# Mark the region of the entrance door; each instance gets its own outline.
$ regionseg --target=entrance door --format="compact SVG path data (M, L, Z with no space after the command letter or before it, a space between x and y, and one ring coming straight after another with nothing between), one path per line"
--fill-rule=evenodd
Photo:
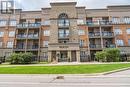
M73 51L71 52L72 62L76 62L77 61L76 58L76 51Z
M61 51L60 53L59 62L68 62L68 52L66 51Z

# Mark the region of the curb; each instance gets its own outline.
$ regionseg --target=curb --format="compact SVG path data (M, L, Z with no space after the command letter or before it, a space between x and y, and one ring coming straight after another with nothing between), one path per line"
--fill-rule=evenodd
M107 72L102 73L102 75L106 75L114 73L123 71L128 70L130 70L130 67L126 68L115 70Z

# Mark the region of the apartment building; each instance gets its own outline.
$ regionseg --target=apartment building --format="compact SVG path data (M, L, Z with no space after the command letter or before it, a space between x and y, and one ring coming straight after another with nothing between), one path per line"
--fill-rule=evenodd
M129 53L130 53L130 6L128 5L116 6L108 6L107 8L103 9L88 9L85 7L78 7L76 6L77 2L59 2L55 3L50 3L51 7L47 8L42 8L41 10L37 11L22 11L22 9L15 9L15 13L13 14L0 14L0 57L8 57L11 53L16 52L16 53L21 52L32 52L35 56L37 60L37 61L60 62L85 62L94 61L96 57L94 57L96 52L101 51L106 48L120 48L122 52Z

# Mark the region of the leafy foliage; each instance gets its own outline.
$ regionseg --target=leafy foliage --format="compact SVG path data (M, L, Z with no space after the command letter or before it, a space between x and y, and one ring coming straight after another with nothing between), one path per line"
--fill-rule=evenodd
M96 59L100 61L104 62L108 61L106 62L119 62L120 56L120 50L116 48L109 48L105 49L103 51L99 52L96 53Z
M31 58L32 60L33 54L31 53L13 53L10 57L9 55L8 61L12 64L30 64L31 62Z

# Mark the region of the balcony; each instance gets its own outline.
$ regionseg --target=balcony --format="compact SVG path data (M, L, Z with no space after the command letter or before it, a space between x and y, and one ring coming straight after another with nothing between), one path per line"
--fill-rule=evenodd
M112 22L108 20L102 20L100 21L90 21L92 22L88 21L87 24L87 26L91 27L98 26L112 26Z
M107 44L102 46L105 48L116 48L116 45L114 44Z
M113 38L114 37L114 33L112 32L102 32L102 38ZM100 32L89 32L89 38L101 38L101 36Z
M36 51L40 48L39 47L38 45L27 45L27 51Z
M13 46L15 47L14 50L15 51L26 51L24 50L29 51L38 51L39 46L37 45L27 45L27 49L25 45L15 45L17 46Z
M27 35L25 34L19 34L15 37L18 39L27 39Z
M114 44L104 44L102 48L102 45L92 44L90 44L90 50L101 50L105 48L116 48L116 45Z
M28 34L30 35L22 34L18 34L17 37L17 39L39 39L39 35L37 34Z
M23 24L18 24L17 27L18 29L22 29L33 28L40 28L41 24L39 23L21 23Z
M102 46L101 45L91 44L90 45L90 49L93 50L101 50L102 48Z
M28 37L28 39L39 39L39 35L37 34L29 34Z
M114 32L102 32L102 37L105 38L113 38L114 36Z
M17 45L15 46L14 47L14 51L25 51L25 45Z
M89 32L89 38L101 38L100 32Z

